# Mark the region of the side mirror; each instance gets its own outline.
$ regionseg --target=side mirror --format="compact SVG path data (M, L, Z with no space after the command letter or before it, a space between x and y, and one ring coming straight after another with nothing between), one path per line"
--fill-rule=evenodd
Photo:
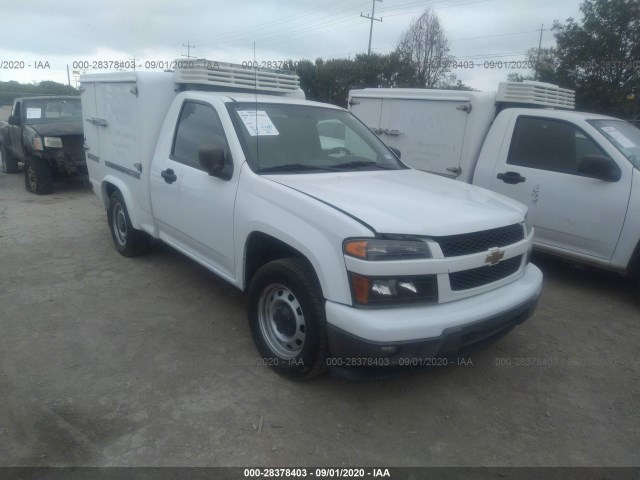
M394 147L392 147L387 145L387 149L388 147L397 157L399 160L401 157L401 151L398 149Z
M585 176L609 182L616 182L620 180L622 172L616 163L609 157L601 155L587 155L578 160L577 172Z
M214 176L222 179L229 180L232 176L233 170L233 166L232 162L227 162L224 150L216 147L207 146L201 148L198 153L199 164L210 176Z
M9 125L19 126L21 124L21 120L19 116L17 115L11 115L10 117L9 115L8 121Z

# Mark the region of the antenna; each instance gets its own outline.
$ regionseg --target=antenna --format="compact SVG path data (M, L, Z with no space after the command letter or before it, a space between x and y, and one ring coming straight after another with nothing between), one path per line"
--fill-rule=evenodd
M257 167L260 171L259 150L259 143L260 131L258 123L258 111L257 86L258 88L257 79L257 71L258 65L256 59L256 47L255 40L253 45L254 49L254 59L253 63L254 73L254 87L255 109L255 115L256 137L256 157Z

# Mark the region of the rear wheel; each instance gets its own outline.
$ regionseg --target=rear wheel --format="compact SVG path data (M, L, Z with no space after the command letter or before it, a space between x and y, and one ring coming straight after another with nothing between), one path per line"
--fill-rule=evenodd
M2 173L17 173L19 172L17 159L11 154L9 152L5 145L0 146L1 163Z
M272 367L279 373L296 380L302 380L314 377L326 371L327 346L326 323L323 298L313 269L305 260L298 258L287 258L270 262L259 269L254 276L249 289L248 310L249 321L253 339L266 364Z
M37 157L29 157L25 164L25 186L26 190L40 195L53 193L53 177L51 168L47 160Z
M108 211L108 222L114 244L120 254L130 257L140 255L148 251L150 244L150 238L147 233L136 229L132 226L126 205L123 196L118 190L111 194Z

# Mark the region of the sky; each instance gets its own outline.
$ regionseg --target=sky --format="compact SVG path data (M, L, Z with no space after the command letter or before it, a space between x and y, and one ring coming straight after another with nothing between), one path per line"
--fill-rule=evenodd
M3 20L3 31L0 46L0 81L36 82L46 80L68 83L67 65L72 86L77 78L72 72L91 73L112 71L117 62L131 62L134 57L138 70L160 69L176 59L186 60L188 55L224 62L241 63L255 60L259 62L326 58L348 58L368 50L370 21L360 15L371 15L373 0L179 0L68 0L62 1L34 0L3 2L0 8ZM578 0L375 0L375 17L383 20L373 22L372 52L384 53L392 51L411 22L429 7L438 15L450 44L450 52L462 66L451 71L464 83L481 91L494 91L510 72L531 73L523 63L527 49L538 46L542 24L542 46L553 46L554 40L551 28L555 19L563 23L570 17L581 19Z

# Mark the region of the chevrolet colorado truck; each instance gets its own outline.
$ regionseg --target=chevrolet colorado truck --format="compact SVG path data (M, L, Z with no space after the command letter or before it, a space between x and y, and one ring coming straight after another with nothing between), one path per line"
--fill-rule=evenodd
M458 179L510 197L527 205L531 222L535 228L534 249L573 261L611 270L640 279L640 130L623 120L598 114L574 111L574 92L551 84L525 81L500 83L496 93L416 89L366 89L350 91L349 110L380 136L383 141L401 151L403 161L414 168Z
M248 294L248 319L253 339L266 364L292 379L307 379L332 367L375 367L425 365L437 358L456 358L499 338L532 315L542 289L542 273L529 261L533 236L525 205L484 189L409 168L358 119L342 108L305 100L295 75L219 63L211 68L199 60L199 68L169 72L92 73L81 77L81 94L90 181L105 210L115 249L127 257L147 252L150 238L158 238ZM342 131L345 141L337 147L331 138L336 131Z

